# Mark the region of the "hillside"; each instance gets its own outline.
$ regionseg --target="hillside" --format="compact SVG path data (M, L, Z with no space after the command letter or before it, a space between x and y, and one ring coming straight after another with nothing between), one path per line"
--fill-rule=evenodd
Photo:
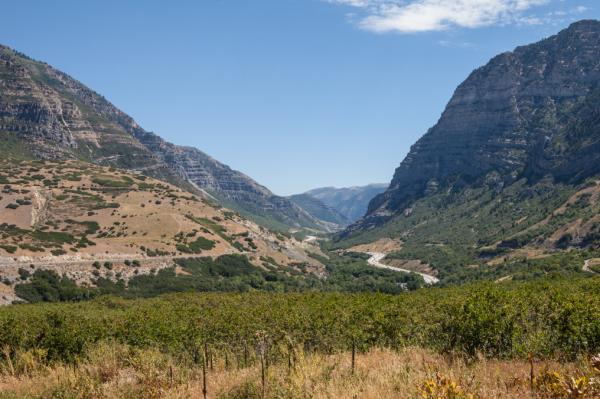
M342 214L335 209L316 198L307 194L299 194L288 197L291 201L309 213L316 218L325 222L331 223L331 230L339 230L351 223L346 216Z
M291 227L327 230L327 224L316 219L287 199L275 195L266 188L242 173L234 170L194 148L176 146L143 129L130 117L115 107L103 97L67 75L42 62L35 61L7 47L0 45L0 148L0 154L35 159L77 159L106 166L112 166L141 172L153 177L166 180L187 190L196 191L202 190L227 206L269 227L286 230Z
M170 184L136 173L74 161L28 161L2 160L0 164L0 266L2 267L0 289L6 300L11 300L13 283L26 280L29 275L40 269L52 270L73 280L79 284L93 284L97 278L126 282L135 276L154 273L162 269L175 267L178 260L205 257L215 258L225 255L247 256L250 265L262 270L285 274L290 273L322 275L324 266L307 254L320 253L318 247L275 233L228 210ZM185 272L176 267L177 273Z
M456 90L437 124L416 143L396 171L389 188L370 202L367 215L344 232L340 246L368 243L386 237L400 238L402 243L387 258L391 262L419 261L433 267L446 282L477 278L513 278L552 273L578 273L587 259L595 262L600 222L599 207L600 140L600 21L579 21L555 36L495 57L486 65L474 71Z
M389 184L371 184L364 186L359 186L343 188L327 187L319 188L308 191L305 194L319 200L328 206L340 213L351 222L354 222L365 215L370 201L377 195L385 191Z

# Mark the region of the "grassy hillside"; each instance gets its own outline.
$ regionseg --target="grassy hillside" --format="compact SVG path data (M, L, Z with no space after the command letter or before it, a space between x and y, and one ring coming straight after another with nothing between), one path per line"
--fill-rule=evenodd
M307 194L298 194L288 197L290 200L305 210L318 219L332 224L332 228L340 229L350 223L350 220L335 209L327 205L323 202Z
M575 186L544 180L530 186L523 179L499 192L487 186L474 188L452 190L430 195L416 202L402 214L395 217L378 229L359 232L336 243L340 247L349 247L388 237L398 237L401 241L395 251L390 251L387 261L398 264L417 259L433 268L445 283L463 282L476 279L527 278L554 273L569 275L586 274L582 269L585 261L600 257L597 248L597 230L600 225L600 187L594 178Z

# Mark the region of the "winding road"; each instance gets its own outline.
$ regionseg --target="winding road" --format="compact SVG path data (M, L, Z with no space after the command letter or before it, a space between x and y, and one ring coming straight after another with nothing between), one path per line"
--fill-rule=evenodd
M381 261L386 255L385 253L371 252L366 252L371 256L367 261L369 265L379 268L405 273L414 273L422 276L426 284L429 285L436 284L440 280L433 276L427 274L416 272L409 270L391 266L381 263Z

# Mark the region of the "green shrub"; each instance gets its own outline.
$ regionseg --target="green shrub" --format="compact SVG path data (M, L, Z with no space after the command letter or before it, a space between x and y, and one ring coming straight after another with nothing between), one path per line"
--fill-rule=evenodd
M234 293L174 294L152 299L127 300L111 297L99 298L87 303L22 305L0 308L0 346L20 350L36 348L49 350L49 359L74 360L90 345L108 339L137 347L154 347L183 356L193 353L195 344L208 341L239 354L245 342L249 348L257 343L257 331L267 335L272 343L273 360L280 355L277 351L289 343L325 353L349 350L354 343L360 351L379 346L395 348L418 346L456 355L508 358L526 358L530 353L539 358L571 359L597 353L600 349L600 278L541 280L524 283L492 284L474 284L462 287L420 290L399 295L312 292L304 293ZM29 283L16 285L15 289L20 297L29 301L80 301L124 286L101 278L97 278L98 292L80 288L54 273L35 271ZM244 277L258 278L261 274L238 255L218 262L208 259L190 259L180 264L195 276L231 277L222 284ZM131 290L151 287L157 292L168 290L177 277L173 270L163 269L154 276L137 276L129 282ZM200 280L187 279L178 289L185 292L197 288ZM206 280L207 287L213 286L216 280Z
M5 244L0 244L0 248L4 249L7 252L13 254L11 253L15 253L18 248L17 246Z

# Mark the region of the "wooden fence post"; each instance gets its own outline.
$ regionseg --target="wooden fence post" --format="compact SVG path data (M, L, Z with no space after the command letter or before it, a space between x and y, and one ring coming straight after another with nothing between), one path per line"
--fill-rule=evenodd
M535 397L535 393L534 378L535 378L534 371L534 360L533 355L530 351L528 358L529 356L530 370L530 388L532 396L533 397Z
M205 341L204 346L204 355L202 371L203 371L203 388L202 390L204 399L207 399L208 390L207 387L207 376L208 356L208 345Z
M352 346L351 365L351 371L354 376L355 370L355 365L356 347L355 341L353 338L352 342Z

